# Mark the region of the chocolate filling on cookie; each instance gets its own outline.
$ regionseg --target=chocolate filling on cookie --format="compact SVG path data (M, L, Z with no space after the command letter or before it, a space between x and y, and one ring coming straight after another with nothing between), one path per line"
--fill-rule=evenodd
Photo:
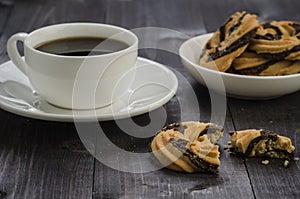
M261 40L271 40L269 41L273 40L277 40L281 39L281 35L275 34L277 35L275 35L268 33L265 35L255 35L255 37L254 38L258 40L260 39Z
M193 139L197 139L202 136L206 134L208 134L208 139L213 143L214 143L220 139L223 135L224 128L213 123L208 123L190 122L185 122L181 123L176 123L170 124L165 127L160 131L164 131L171 130L177 131L186 136L189 137L188 132L186 132L189 128L193 128L191 124L195 125L197 128L197 130L194 129L193 132L199 132L199 134L198 136L193 138ZM203 127L203 126L205 126L204 130Z
M189 142L185 140L180 139L176 140L172 138L169 141L173 146L181 152L184 156L188 157L191 162L199 169L213 173L217 173L218 171L218 165L214 165L207 162L206 162L198 156L191 152L187 146Z
M276 60L272 60L270 61L265 63L261 65L250 68L243 69L239 70L236 70L237 73L245 75L258 75L263 71L267 69L268 67L277 62Z
M150 146L154 156L158 159L161 164L170 169L177 171L190 172L188 173L197 172L205 172L216 173L220 164L219 155L219 146L215 144L223 135L223 128L213 123L206 123L194 121L188 121L186 122L176 123L168 125L156 134L152 141ZM202 137L198 135L202 133Z
M199 63L200 65L211 69L220 71L225 72L229 69L234 59L242 54L248 46L251 40L256 33L256 29L260 26L256 15L250 14L246 12L237 12L231 16L213 35L208 41L205 46L200 55Z
M258 28L257 32L249 47L260 55L266 58L276 60L283 60L292 53L300 51L300 46L298 41L300 37L300 35L296 35L300 32L300 24L295 22L278 22L274 21L272 22L263 24L262 26Z
M253 139L249 144L245 153L246 156L250 155L250 154L252 151L254 147L258 142L259 144L259 141L266 139L272 139L270 140L274 141L278 140L278 136L274 132L266 130L262 130L260 133L262 134L260 136Z
M232 25L229 29L228 33L229 35L237 29L242 23L242 21L247 14L246 12L243 12L238 20L236 24Z
M255 14L251 14L244 11L234 13L212 36L207 42L200 54L199 65L216 71L246 75L272 76L296 74L300 72L300 64L297 62L300 61L300 23L291 21L273 21L261 24L259 23ZM248 55L249 51L252 55Z
M219 51L217 48L216 52L210 53L209 54L209 61L212 61L217 59L221 57L229 54L244 46L249 44L250 39L255 35L256 29L254 29L246 34L242 37L236 41L231 45L223 50ZM204 54L200 55L203 56Z
M224 128L214 124L208 124L203 131L199 134L198 138L206 134L214 133L219 132L223 132L224 130Z
M289 24L289 25L294 28L296 36L300 31L300 24L298 23L293 23Z
M188 126L185 126L180 123L174 123L172 124L171 124L163 128L162 131L166 131L172 129L181 133L184 134L184 132L187 127Z
M271 53L260 53L259 55L263 56L263 57L275 60L282 60L286 57L292 53L294 53L300 51L300 45L296 45L298 46L295 46L290 50L278 53L273 54Z
M171 138L169 141L173 146L183 153L185 153L188 149L186 146L188 145L189 141L182 139L175 140L174 138Z
M225 25L224 25L220 27L220 42L224 41L225 39ZM210 49L211 48L208 42L207 44L207 48Z
M220 43L224 41L225 39L226 31L225 33L226 25L227 24L234 19L231 17L225 22L225 24L220 27L218 31L219 31L219 41ZM207 42L205 46L206 49L210 49L212 48L209 42Z
M275 30L277 36L278 35L282 35L282 33L280 29L276 26L275 26L270 23L266 23L261 26L265 29L271 29Z
M248 130L239 131L230 133L232 146L229 150L235 154L239 154L248 157L253 157L257 156L261 157L280 158L291 160L294 156L295 147L292 144L291 140L287 137L281 136L271 131L265 130L260 130L250 129Z

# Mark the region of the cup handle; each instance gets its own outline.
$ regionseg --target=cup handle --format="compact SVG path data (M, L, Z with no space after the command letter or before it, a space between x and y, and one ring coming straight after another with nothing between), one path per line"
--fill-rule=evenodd
M17 42L19 41L24 42L24 41L28 34L26 33L17 33L10 37L8 41L7 42L7 51L10 58L15 65L26 75L27 75L27 65L23 58L21 56L18 50L17 46Z

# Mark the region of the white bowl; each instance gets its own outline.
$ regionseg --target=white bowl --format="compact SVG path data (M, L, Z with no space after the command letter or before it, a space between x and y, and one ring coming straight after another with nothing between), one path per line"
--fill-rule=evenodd
M199 60L203 47L212 35L212 33L209 33L189 39L182 44L179 50L179 54L181 58L182 62L184 66L188 71L198 82L207 87L218 92L226 92L227 95L231 97L245 99L269 99L274 98L300 90L300 74L296 74L283 76L250 76L233 74L222 72L216 71L199 65Z

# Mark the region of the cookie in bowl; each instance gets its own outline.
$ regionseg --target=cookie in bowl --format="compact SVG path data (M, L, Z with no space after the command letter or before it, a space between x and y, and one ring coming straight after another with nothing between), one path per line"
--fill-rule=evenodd
M220 165L219 154L219 146L214 144L223 136L223 128L215 124L196 122L191 121L191 122L174 123L165 127L160 131L157 134L154 138L151 144L151 149L154 155L163 166L172 170L191 173L198 172L217 173Z
M248 49L264 57L268 58L272 60L300 60L300 38L299 40L300 25L299 23L290 21L274 21L262 24L257 30L255 36L251 39L251 43Z
M299 59L300 61L300 23L291 21L277 21L265 22L260 24L255 14L251 14L244 11L234 13L209 39L206 43L200 55L199 65L204 67L222 72L226 72L236 74L258 76L274 76L296 74L300 72Z
M194 37L187 40L180 46L179 53L183 65L190 75L196 79L201 84L209 89L224 95L234 98L252 100L262 100L271 99L295 92L300 90L300 50L297 44L300 37L300 23L289 21L282 21L264 22L260 24L257 20L256 15L243 12L238 12L232 16L215 33L209 33ZM243 43L244 49L238 48L233 51L229 51L228 45L232 43L233 39L229 40L230 36L225 37L226 34L230 35L239 30L235 29L239 26L250 26L242 29L239 34L255 31L245 43ZM277 45L260 46L260 43L273 43L280 42L283 36L288 38L293 37L292 41L297 41L289 46L285 49L293 49L289 53L280 51L284 45L275 46ZM263 49L274 46L272 52L264 52ZM238 21L243 22L246 18L251 19L249 23L238 23ZM285 56L276 56L276 48L278 53L284 53Z
M257 15L250 14L244 11L245 12L237 12L230 17L225 23L225 24L218 29L209 40L206 44L204 49L200 57L200 65L204 66L211 69L216 69L222 72L227 71L230 67L234 59L239 56L245 51L249 44L251 39L255 36L256 30L260 25L257 19Z
M247 75L260 76L275 76L284 75L295 74L300 72L300 61L280 60L279 61L265 57L262 55L255 53L256 52L247 51L233 61L232 66L231 72L239 74Z

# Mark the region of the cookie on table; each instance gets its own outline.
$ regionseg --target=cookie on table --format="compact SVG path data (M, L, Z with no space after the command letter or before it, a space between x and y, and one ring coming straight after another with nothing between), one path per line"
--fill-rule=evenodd
M194 172L202 172L217 173L220 164L219 155L219 146L214 144L216 142L223 136L223 128L211 123L192 122L185 122L172 124L165 127L155 136L151 144L152 152L162 165L170 169L177 171L193 173Z
M300 24L296 22L288 21L271 21L273 22L263 24L257 29L255 37L251 39L251 43L249 46L249 50L253 51L258 54L267 58L274 60L284 60L282 59L291 60L300 60Z
M259 129L261 130L253 129L249 129L247 130L237 131L230 134L231 138L230 140L231 144L230 151L236 154L240 154L247 157L261 157L278 158L290 160L294 158L295 148L292 144L291 139L287 137L279 135L271 131L267 130Z
M269 59L261 55L257 54L254 52L247 51L242 54L242 55L238 57L233 61L232 68L233 68L235 73L240 74L247 75L268 76L273 76L284 75L295 74L300 72L300 61L279 60L275 60Z
M223 72L227 71L230 67L234 59L239 56L245 51L248 46L251 39L255 36L256 30L260 25L257 19L257 16L246 12L237 12L231 16L224 25L219 28L213 35L211 39L207 42L201 55L199 64L205 67Z
M222 139L224 129L216 124L212 123L207 123L195 121L189 121L185 122L177 123L170 124L162 129L161 131L171 130L180 132L181 133L188 139L192 141L196 140L200 137L206 134L211 143L215 144L221 137Z

